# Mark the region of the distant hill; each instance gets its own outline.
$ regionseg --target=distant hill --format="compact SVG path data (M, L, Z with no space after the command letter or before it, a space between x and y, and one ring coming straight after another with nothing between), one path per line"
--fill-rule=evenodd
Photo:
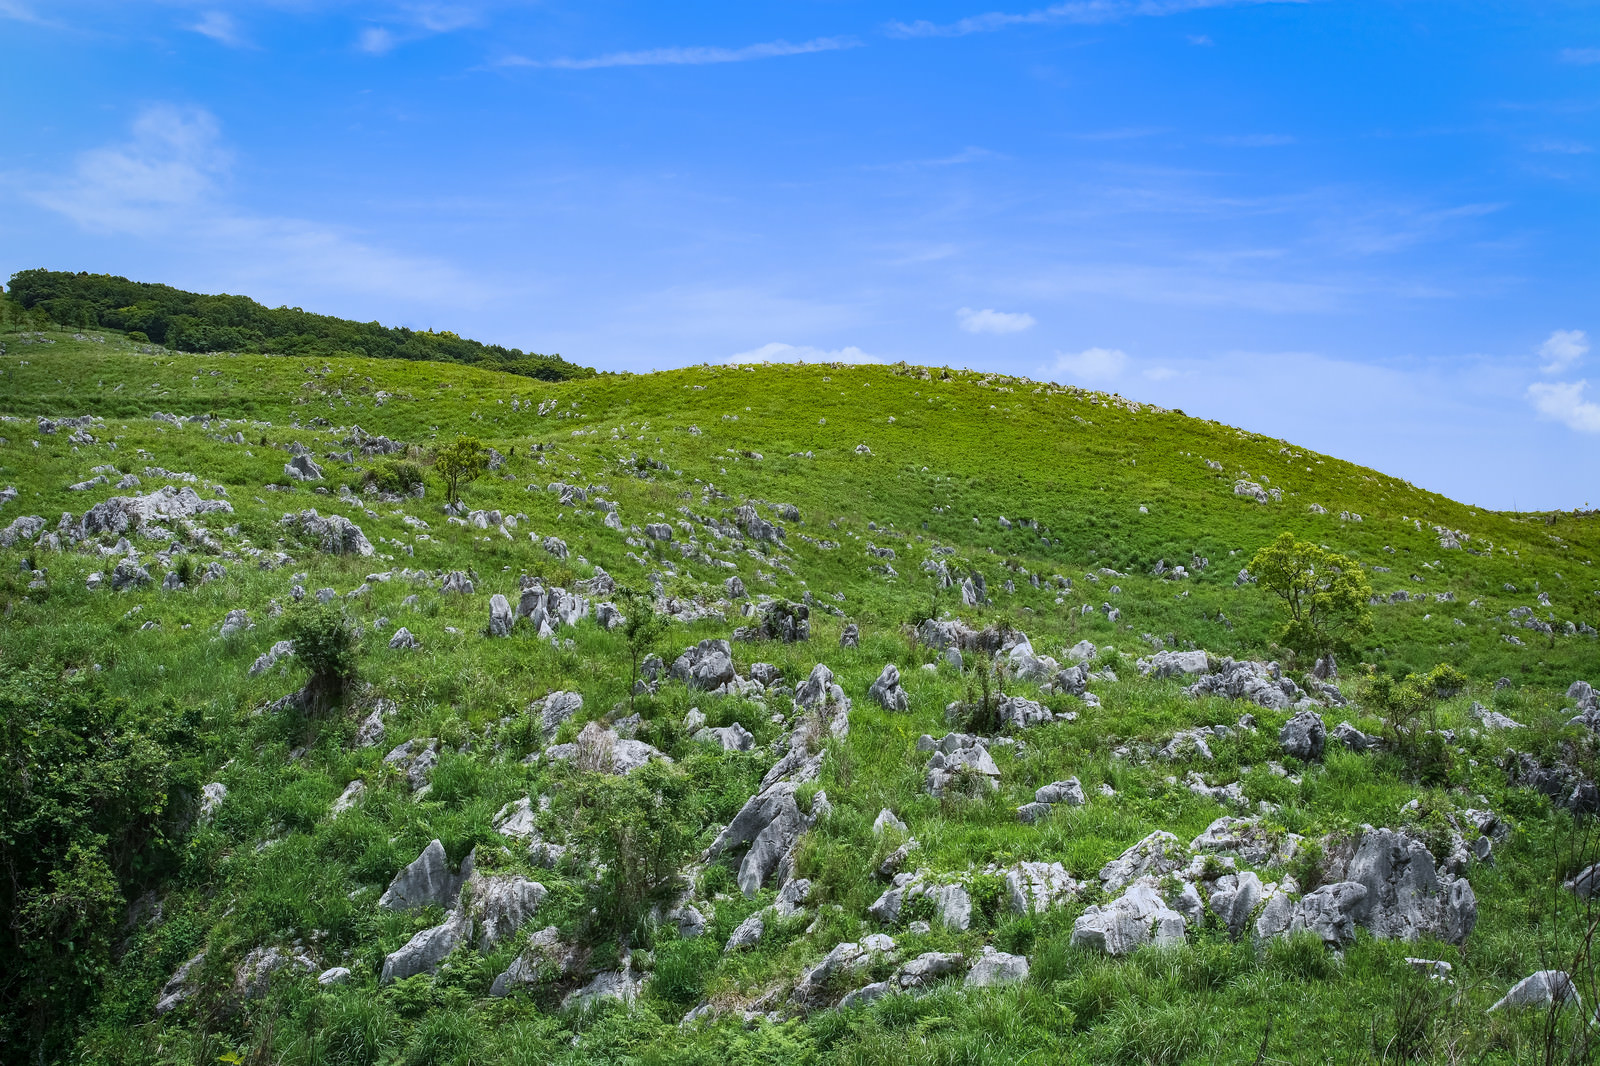
M41 310L55 323L71 328L102 328L129 332L171 349L190 352L231 351L314 357L361 356L472 364L547 381L592 377L596 372L553 355L543 355L462 338L451 332L418 331L315 314L294 307L269 308L245 296L196 294L160 284L137 282L119 276L34 269L14 273L9 282L9 297L25 310Z

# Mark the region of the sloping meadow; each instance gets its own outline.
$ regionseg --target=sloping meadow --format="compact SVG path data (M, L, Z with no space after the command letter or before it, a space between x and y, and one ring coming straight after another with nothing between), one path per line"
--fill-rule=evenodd
M113 1062L836 1061L1350 1061L1389 1056L1526 1061L1582 1045L1578 1011L1485 1011L1531 972L1574 968L1588 906L1561 883L1597 860L1579 787L1595 775L1579 680L1600 682L1595 517L1488 513L1283 442L1111 396L1017 379L914 367L716 366L552 384L444 364L173 353L106 334L6 336L0 370L0 537L9 814L32 858L8 844L21 953L7 963L5 1053ZM1350 556L1372 584L1374 628L1326 679L1273 645L1279 608L1241 569L1283 530ZM1319 919L1306 903L1324 886L1359 883L1368 834L1397 831L1396 868L1436 877L1408 937L1393 935L1404 899ZM281 643L319 599L355 634L357 678L331 708L298 699L313 668ZM1440 739L1420 762L1368 675L1426 675L1439 665L1417 737ZM462 434L479 438L495 458L449 513L429 456ZM1230 659L1258 663L1249 691L1185 694ZM1434 903L1464 882L1476 904L1465 936ZM631 592L665 621L640 639L619 621ZM1284 725L1310 713L1325 731L1314 752ZM115 825L95 820L121 797L138 799ZM1263 924L1279 895L1294 930ZM1131 910L1142 883L1160 914Z

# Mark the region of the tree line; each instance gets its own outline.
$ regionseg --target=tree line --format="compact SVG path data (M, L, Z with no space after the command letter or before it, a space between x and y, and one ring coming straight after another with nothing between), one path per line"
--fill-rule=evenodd
M470 340L447 331L422 331L337 318L288 307L269 308L245 296L196 294L160 284L137 282L118 276L33 269L12 274L8 287L10 300L24 311L47 315L50 321L68 329L109 329L180 351L236 351L311 357L360 356L448 362L477 365L549 381L595 376L595 370L552 356Z

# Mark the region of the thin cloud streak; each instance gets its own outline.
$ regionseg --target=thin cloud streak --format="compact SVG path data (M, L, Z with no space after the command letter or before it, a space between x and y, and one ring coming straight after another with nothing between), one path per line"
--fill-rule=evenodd
M584 70L626 67L722 64L859 48L864 43L855 37L841 36L815 39L796 43L781 40L759 43L737 48L710 46L673 47L614 53L586 59L564 58L537 61L517 54L498 60L497 66Z
M1076 0L1028 12L1017 13L991 12L942 24L924 20L909 23L894 21L886 27L891 35L903 37L951 37L1002 30L1015 26L1059 23L1076 24L1101 24L1142 17L1159 17L1215 8L1273 3L1303 3L1307 0Z
M249 43L242 36L233 17L226 12L213 10L204 13L198 22L188 27L191 31L211 39L222 45L234 48L249 47Z

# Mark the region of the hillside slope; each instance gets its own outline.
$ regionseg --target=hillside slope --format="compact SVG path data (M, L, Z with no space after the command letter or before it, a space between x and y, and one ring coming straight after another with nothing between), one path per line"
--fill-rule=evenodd
M7 821L34 835L0 845L21 915L3 982L5 1058L75 1056L90 1061L656 1061L1165 1061L1295 1060L1313 1028L1335 1062L1382 1056L1396 1039L1424 1057L1467 1046L1492 1061L1524 1061L1540 1046L1539 1016L1481 1012L1533 969L1572 965L1588 912L1559 882L1597 858L1583 831L1595 753L1575 679L1600 680L1600 524L1594 515L1488 513L1287 443L1100 393L998 376L910 367L720 366L552 383L442 363L172 353L106 333L0 336L0 488L16 488L0 509L0 661L7 726ZM1272 644L1278 608L1241 570L1283 530L1351 556L1372 584L1374 627L1331 689ZM282 644L320 597L354 626L357 684L327 707L302 699L308 667ZM1394 899L1319 925L1306 917L1381 846L1412 878L1442 886L1408 912ZM430 454L465 433L499 455L448 515ZM612 611L652 604L668 621L636 697L632 650ZM1376 678L1419 676L1446 666L1413 686L1415 723ZM1450 961L1455 983L1428 982L1405 959ZM1567 1047L1589 1039L1557 1014ZM802 614L809 639L777 639Z

